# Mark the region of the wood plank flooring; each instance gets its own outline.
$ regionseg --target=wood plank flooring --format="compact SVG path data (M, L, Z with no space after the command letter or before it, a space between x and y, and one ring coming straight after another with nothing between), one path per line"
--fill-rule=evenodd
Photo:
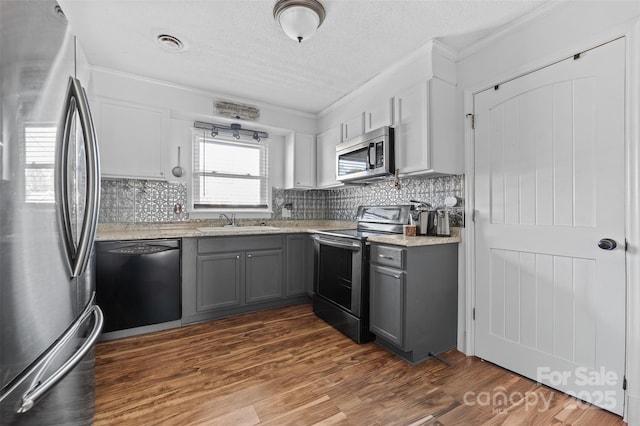
M411 366L373 343L358 345L315 316L308 303L199 324L141 336L100 343L96 347L96 425L405 425L497 425L522 424L623 425L622 419L473 357L466 357L455 349L441 356L452 364L450 368L433 359L418 366Z

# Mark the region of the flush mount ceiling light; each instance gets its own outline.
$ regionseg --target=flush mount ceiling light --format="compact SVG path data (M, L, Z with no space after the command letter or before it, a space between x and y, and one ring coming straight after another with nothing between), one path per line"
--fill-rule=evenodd
M178 52L176 51L181 51L184 49L184 45L182 41L178 38L174 36L167 34L161 34L157 36L156 41L160 46L168 50Z
M274 18L288 37L299 42L299 43L312 37L323 22L325 17L325 10L321 3L316 0L279 0L275 5L273 11Z

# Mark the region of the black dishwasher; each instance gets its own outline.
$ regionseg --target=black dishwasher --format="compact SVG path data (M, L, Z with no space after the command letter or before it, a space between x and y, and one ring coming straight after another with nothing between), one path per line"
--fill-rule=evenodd
M177 320L181 318L180 240L142 240L132 241L96 242L96 300L104 314L104 333Z

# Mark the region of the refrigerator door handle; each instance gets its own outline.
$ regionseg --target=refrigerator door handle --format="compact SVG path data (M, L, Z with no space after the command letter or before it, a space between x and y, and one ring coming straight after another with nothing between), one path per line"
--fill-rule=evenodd
M20 407L18 408L17 413L24 413L30 410L45 394L68 374L80 361L95 344L99 336L102 329L104 320L102 312L98 305L93 304L93 299L90 304L49 352L38 364L40 371L36 376L29 390L23 395ZM92 331L77 351L57 370L45 380L41 381L43 375L48 366L55 356L62 348L76 333L80 327L92 315L94 319L94 323Z
M100 169L97 139L86 93L77 79L70 76L64 103L63 112L57 144L57 168L55 172L56 180L56 205L63 236L68 265L71 277L77 277L85 270L91 251L97 227L100 191ZM84 214L77 246L74 242L72 230L68 181L69 177L69 164L68 160L73 118L76 110L78 114L84 141L86 168L86 189Z

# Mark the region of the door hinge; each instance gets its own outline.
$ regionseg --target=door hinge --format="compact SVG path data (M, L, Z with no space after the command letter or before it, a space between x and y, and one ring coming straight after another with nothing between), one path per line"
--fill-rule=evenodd
M475 115L470 113L465 115L467 116L465 117L469 117L471 120L471 128L474 129L475 129Z
M473 211L472 209L472 222L476 222L478 212L479 211L474 209Z
M626 390L627 388L627 381L626 377L627 376L623 377L623 390Z
M475 320L476 318L476 311L475 306L472 310L472 320L476 321Z
M574 55L573 58L575 60L576 60L580 59L581 55L581 53L578 53Z
M627 239L625 237L625 252L629 251L628 250L628 248L629 244Z

